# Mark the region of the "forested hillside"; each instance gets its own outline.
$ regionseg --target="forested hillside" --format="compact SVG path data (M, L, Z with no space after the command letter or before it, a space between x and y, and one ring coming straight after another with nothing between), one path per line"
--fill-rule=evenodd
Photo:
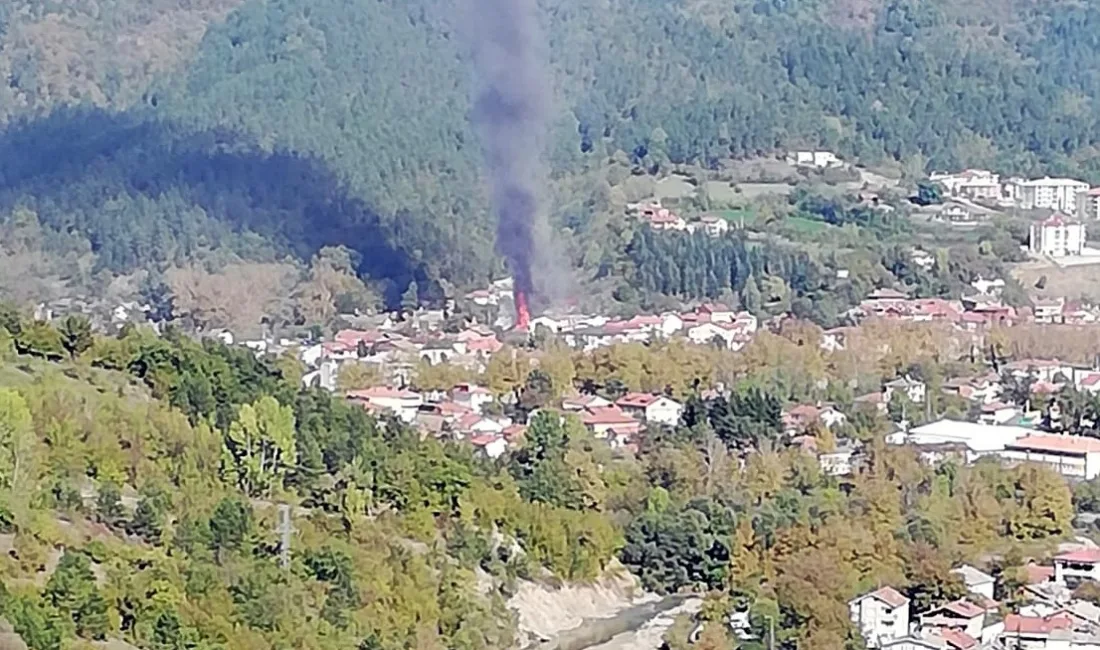
M292 358L256 357L249 349L130 328L114 337L97 336L83 318L69 317L54 325L32 321L3 306L0 319L0 634L10 625L31 650L95 647L120 640L142 650L215 650L313 648L376 650L495 650L515 647L516 623L506 604L522 580L579 583L598 576L616 556L649 590L705 593L714 650L762 650L770 627L778 650L861 648L844 603L855 595L888 583L902 589L918 612L965 593L951 566L993 557L1006 602L1016 595L1026 557L1042 557L1071 531L1071 493L1061 476L1039 465L1003 467L995 462L924 464L913 449L884 445L887 420L875 411L857 411L839 433L867 442L862 462L850 477L830 476L800 447L783 448L783 398L829 387L844 393L852 374L906 366L942 378L952 343L932 327L865 328L833 362L806 339L821 332L793 322L780 334L763 333L741 355L679 343L617 346L586 356L555 347L542 351L536 368L526 350L502 349L477 380L500 398L519 392L519 402L495 405L521 423L534 413L516 448L491 461L465 441L429 436L319 389L299 388L300 368ZM678 426L648 428L635 451L609 448L570 413L561 417L548 410L572 389L571 380L611 398L628 388L664 386L687 405ZM698 389L733 370L741 379L736 390L704 399ZM733 611L748 611L754 640L734 640L725 622ZM287 554L280 547L277 503L290 506L294 531ZM834 435L819 429L820 445L837 444ZM950 406L944 393L934 390L936 409Z
M391 299L415 278L432 298L441 276L461 285L500 270L493 253L476 139L467 121L470 83L459 0L289 0L183 3L195 29L168 39L158 27L166 7L116 0L89 15L27 0L8 11L2 49L10 83L0 98L3 116L18 118L0 139L3 162L0 209L26 204L49 228L86 234L102 267L118 270L179 263L221 248L248 256L309 255L325 244L344 244L363 253L364 272L392 280ZM769 153L792 146L822 146L867 163L894 159L914 171L982 164L1019 172L1100 174L1095 144L1100 138L1100 114L1091 106L1100 89L1100 9L1079 3L994 0L963 5L945 0L803 0L714 1L614 0L592 4L547 0L543 3L554 94L554 126L548 156L557 180L603 166L618 151L644 168ZM603 205L597 200L547 210L582 236ZM49 49L63 26L77 24L88 42L117 41L111 47L83 46L78 67L71 52ZM40 119L49 109L67 105L108 107L104 114L75 110ZM157 38L171 46L134 48L120 46L133 32L142 44ZM195 50L187 36L206 29Z

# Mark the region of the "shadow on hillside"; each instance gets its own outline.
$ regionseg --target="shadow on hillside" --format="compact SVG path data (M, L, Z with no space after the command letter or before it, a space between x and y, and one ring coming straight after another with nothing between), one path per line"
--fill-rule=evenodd
M170 253L157 248L193 250L216 243L219 236L254 233L274 244L275 250L290 253L306 261L324 245L344 245L361 255L360 271L363 275L391 281L387 298L393 300L411 279L424 280L424 271L398 244L394 223L387 223L364 201L350 194L337 176L320 160L290 152L267 153L233 133L213 130L193 133L162 121L95 110L62 110L42 119L12 126L0 135L0 207L7 209L25 203L35 208L45 226L86 236L106 265L119 269L156 260L171 261Z

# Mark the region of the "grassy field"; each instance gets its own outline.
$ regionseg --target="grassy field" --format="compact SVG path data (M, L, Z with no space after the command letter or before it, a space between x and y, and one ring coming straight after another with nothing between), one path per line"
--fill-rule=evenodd
M1100 300L1100 265L1087 265L1060 267L1045 261L1029 261L1015 266L1010 273L1018 280L1029 294L1038 297L1053 297L1064 296L1070 299L1086 298L1095 301ZM1037 288L1036 285L1043 277L1047 278L1042 289Z
M751 227L762 228L766 224L760 223L758 213L749 208L737 210L729 209L712 212L717 216L724 218L737 228L742 224L747 228ZM777 221L775 225L789 228L799 233L816 233L828 228L828 223L808 218L794 216Z

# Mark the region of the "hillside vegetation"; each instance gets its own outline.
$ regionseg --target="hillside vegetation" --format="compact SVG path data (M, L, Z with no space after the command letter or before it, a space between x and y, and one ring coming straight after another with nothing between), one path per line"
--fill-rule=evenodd
M284 0L150 4L119 0L94 7L24 0L8 11L0 60L12 70L0 106L12 123L0 139L3 164L0 207L30 206L48 228L86 235L102 269L158 268L224 250L255 259L292 253L305 260L323 245L344 244L362 253L362 272L391 281L391 300L414 278L430 298L442 276L458 284L480 281L500 266L493 254L476 139L467 121L470 79L458 0ZM690 162L711 165L724 158L770 153L786 147L821 146L865 162L897 160L911 170L989 164L1021 172L1096 173L1100 124L1092 103L1100 90L1099 9L1073 2L952 2L808 0L707 1L617 0L588 4L546 0L543 5L556 102L549 158L558 181L584 170L602 168L615 151L645 169ZM580 238L608 207L598 183L568 187L591 200L552 203L548 210ZM107 114L75 109L35 119L60 106L108 106ZM184 26L166 34L165 23Z
M884 417L856 410L842 433L868 442L864 461L850 478L823 474L815 458L796 447L782 450L781 395L805 395L821 376L839 379L854 369L824 363L818 345L803 345L811 329L763 335L742 356L681 345L610 347L592 359L546 350L533 371L526 352L500 351L480 381L502 396L518 390L521 402L497 407L529 425L517 447L495 462L476 454L468 443L427 436L318 389L298 389L299 368L292 359L256 358L249 350L130 329L115 337L96 337L82 318L68 317L56 326L25 320L6 308L0 317L0 588L0 615L33 650L58 650L118 639L148 650L330 648L372 650L513 648L517 623L504 604L524 580L577 584L595 579L617 558L650 590L706 592L710 621L747 608L757 640L773 622L780 649L846 650L855 647L845 604L854 595L887 583L906 591L918 612L964 592L951 566L995 554L1006 598L1012 597L1026 555L1041 555L1069 533L1073 510L1069 489L1059 475L1041 466L1002 467L995 463L925 465L912 450L883 445ZM668 386L687 406L678 427L647 429L636 452L613 451L575 418L546 411L570 388L554 382L550 371L611 396L624 387ZM885 332L896 345L885 349L870 329L865 347L854 337L848 355L860 366L895 363L943 373L944 336L911 329ZM743 381L730 395L702 400L695 390L734 365ZM281 550L277 504L287 504L293 513L289 553ZM718 625L715 650L735 647L726 625ZM837 438L819 430L821 445ZM936 390L937 413L947 399Z

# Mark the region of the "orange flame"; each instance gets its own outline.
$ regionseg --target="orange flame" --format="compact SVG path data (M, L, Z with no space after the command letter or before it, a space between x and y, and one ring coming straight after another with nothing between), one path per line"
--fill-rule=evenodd
M530 315L527 297L525 293L519 289L514 292L514 300L516 312L516 318L515 329L525 331L529 328L530 320Z

